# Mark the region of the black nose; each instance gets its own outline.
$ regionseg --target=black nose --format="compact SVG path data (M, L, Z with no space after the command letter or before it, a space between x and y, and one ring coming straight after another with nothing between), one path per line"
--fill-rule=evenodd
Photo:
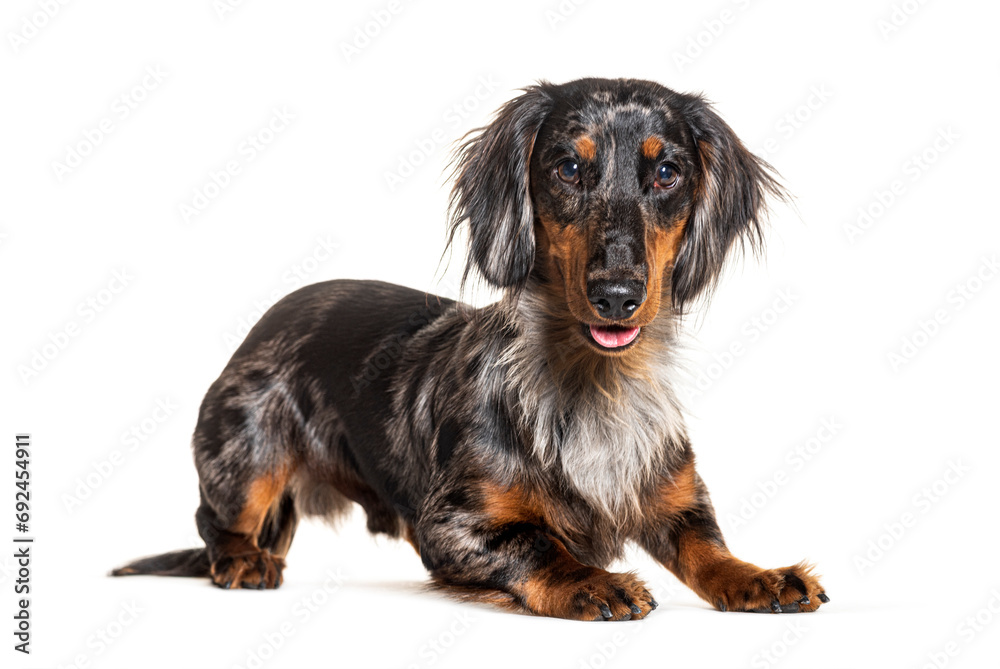
M602 318L611 319L628 319L646 299L646 290L643 282L631 280L618 281L614 280L599 280L589 282L587 288L588 298Z

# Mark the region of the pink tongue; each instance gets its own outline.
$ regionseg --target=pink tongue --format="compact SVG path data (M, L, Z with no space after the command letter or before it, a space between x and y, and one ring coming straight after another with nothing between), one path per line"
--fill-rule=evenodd
M592 325L590 327L590 333L597 343L606 348L615 348L624 346L633 341L640 331L639 327L630 328L630 329L609 328Z

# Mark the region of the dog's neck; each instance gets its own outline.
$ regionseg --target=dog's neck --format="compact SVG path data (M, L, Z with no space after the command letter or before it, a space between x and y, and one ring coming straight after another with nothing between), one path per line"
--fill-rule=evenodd
M500 309L517 331L503 355L506 389L520 404L520 431L530 439L532 453L547 467L560 469L567 480L586 501L616 523L624 523L641 511L637 506L641 489L647 485L671 448L680 448L686 438L680 406L672 387L676 336L675 324L665 315L645 328L640 341L626 354L613 357L598 352L581 337L579 323L568 313L551 312L553 302L546 286L530 283L525 289L505 300Z

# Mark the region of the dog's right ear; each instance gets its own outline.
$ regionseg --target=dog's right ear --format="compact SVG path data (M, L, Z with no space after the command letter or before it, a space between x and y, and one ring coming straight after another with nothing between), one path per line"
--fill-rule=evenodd
M449 246L465 221L469 222L469 248L463 280L467 279L474 266L490 284L502 288L518 288L523 286L532 268L535 252L535 242L533 230L534 215L529 186L529 167L535 137L554 104L543 84L526 88L524 93L501 107L490 125L472 132L472 137L459 147L453 160L455 183L451 196L451 225Z
M701 96L683 96L682 109L696 144L701 171L699 186L693 213L684 233L683 241L672 271L672 297L675 308L682 312L686 304L702 294L711 292L722 270L728 255L737 241L755 251L761 247L763 240L762 223L766 216L768 196L784 201L789 197L776 179L771 166L750 152L731 129Z

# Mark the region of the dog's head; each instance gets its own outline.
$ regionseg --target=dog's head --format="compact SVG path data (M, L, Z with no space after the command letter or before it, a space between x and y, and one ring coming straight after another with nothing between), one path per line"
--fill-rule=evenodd
M702 97L677 93L650 81L584 79L562 85L538 84L500 108L494 121L461 147L456 158L456 182L452 197L452 233L468 220L470 236L466 274L474 267L492 285L518 292L532 279L550 287L557 286L582 335L596 351L614 355L626 351L658 315L681 312L686 304L713 286L735 241L759 244L766 194L783 194L763 162L750 153Z

